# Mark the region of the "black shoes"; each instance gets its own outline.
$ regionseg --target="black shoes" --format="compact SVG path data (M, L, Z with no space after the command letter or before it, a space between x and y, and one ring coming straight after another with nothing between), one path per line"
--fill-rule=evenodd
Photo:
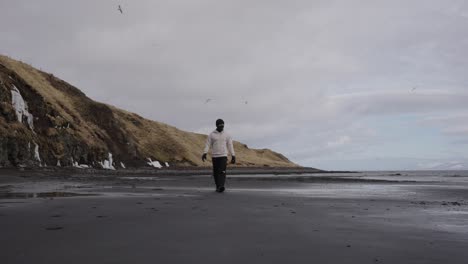
M224 192L225 188L226 187L220 187L215 190L220 193L223 192Z

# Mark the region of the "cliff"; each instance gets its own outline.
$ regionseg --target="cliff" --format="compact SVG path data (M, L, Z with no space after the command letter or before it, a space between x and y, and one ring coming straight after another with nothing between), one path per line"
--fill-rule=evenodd
M149 166L209 166L200 160L200 156L207 135L183 131L164 123L148 120L136 114L105 104L93 101L77 88L51 74L43 72L24 63L0 55L0 166L72 166L84 168L88 167L112 169ZM251 149L239 142L234 142L239 166L298 167L281 154L266 149Z

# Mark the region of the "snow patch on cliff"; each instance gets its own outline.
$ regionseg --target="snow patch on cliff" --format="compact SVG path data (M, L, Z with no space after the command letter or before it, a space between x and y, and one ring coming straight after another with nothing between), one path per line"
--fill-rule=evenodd
M39 153L39 147L37 143L33 142L35 146L34 151L34 157L37 161L41 162L41 159Z
M82 169L91 168L91 166L89 165L84 164L80 164L72 158L71 157L71 162L73 167ZM57 162L57 166L61 166L59 159Z
M24 100L16 86L12 85L13 89L11 90L12 98L12 104L15 110L18 120L18 121L22 123L25 118L30 129L33 130L33 114L29 113L27 104Z
M157 168L162 168L162 166L159 161L152 161L151 158L147 158L149 161L146 163L150 166Z
M108 153L108 159L103 161L104 162L100 162L101 165L103 169L106 169L115 170L115 166L114 168L113 163L112 154L110 153Z
M78 164L78 162L74 162L73 164L73 168L74 167L82 169L90 168L90 166L85 164Z

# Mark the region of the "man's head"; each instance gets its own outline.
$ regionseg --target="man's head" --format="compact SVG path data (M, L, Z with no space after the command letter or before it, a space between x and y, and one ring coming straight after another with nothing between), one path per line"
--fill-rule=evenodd
M221 119L217 119L216 122L216 129L218 132L222 132L224 128L224 121Z

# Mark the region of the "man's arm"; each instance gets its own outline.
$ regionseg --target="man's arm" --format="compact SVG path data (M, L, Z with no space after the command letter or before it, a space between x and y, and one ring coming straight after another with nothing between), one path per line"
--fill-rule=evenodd
M227 146L228 150L232 157L231 162L233 164L235 164L236 163L235 152L234 150L232 138L229 136L227 140Z
M202 157L202 158L203 163L206 159L207 154L211 145L211 135L208 135L205 145L205 146Z

